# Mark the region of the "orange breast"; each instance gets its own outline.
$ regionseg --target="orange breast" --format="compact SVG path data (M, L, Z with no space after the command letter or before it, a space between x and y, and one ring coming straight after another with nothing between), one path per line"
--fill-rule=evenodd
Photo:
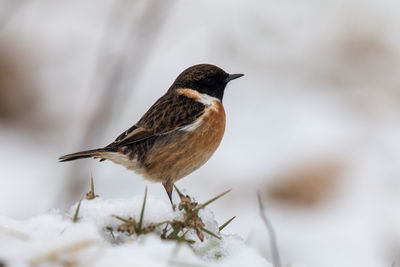
M204 164L213 154L221 142L225 129L225 112L222 104L216 100L212 100L212 104L206 107L204 114L199 119L200 121L191 129L177 131L157 141L152 148L147 154L148 154L145 164L145 168L141 172L149 179L156 181L165 181L170 178L173 182L189 174Z

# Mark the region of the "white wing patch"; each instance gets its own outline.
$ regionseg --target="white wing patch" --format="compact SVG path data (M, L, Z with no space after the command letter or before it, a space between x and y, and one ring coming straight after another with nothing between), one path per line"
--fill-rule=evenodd
M192 131L196 129L198 128L196 127L199 127L202 121L201 117L199 118L194 122L185 126L182 127L178 130L185 131Z

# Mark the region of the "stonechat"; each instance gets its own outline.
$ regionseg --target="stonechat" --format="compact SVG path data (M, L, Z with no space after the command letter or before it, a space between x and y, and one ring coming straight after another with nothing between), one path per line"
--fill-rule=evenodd
M84 151L66 155L59 158L60 162L69 161L84 158L98 158L102 161L108 160L121 165L142 175L149 180L162 183L172 204L171 197L174 183L202 166L213 154L221 142L225 129L225 112L222 103L225 88L229 82L243 76L243 74L229 74L217 66L206 64L200 64L188 68L180 74L165 94L156 101L137 123L117 137L115 141L103 148Z

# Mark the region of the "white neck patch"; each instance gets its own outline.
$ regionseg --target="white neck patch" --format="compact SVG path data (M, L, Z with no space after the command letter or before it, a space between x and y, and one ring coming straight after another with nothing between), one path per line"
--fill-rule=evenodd
M191 89L180 89L177 91L187 96L195 99L199 102L206 106L205 113L203 116L207 115L211 110L218 111L218 105L221 101L217 98L211 96L207 94L202 94L195 90ZM200 125L202 121L202 117L200 117L190 124L180 128L180 130L187 131L192 131L196 129Z
M178 89L177 91L182 94L195 99L201 103L207 106L211 106L213 105L213 101L218 101L216 102L220 103L220 101L218 98L210 96L211 95L206 94L202 94L195 90L187 88L188 89Z
M213 105L213 101L221 102L220 101L218 98L210 96L211 95L205 94L200 94L199 92L199 97L198 101L207 106Z

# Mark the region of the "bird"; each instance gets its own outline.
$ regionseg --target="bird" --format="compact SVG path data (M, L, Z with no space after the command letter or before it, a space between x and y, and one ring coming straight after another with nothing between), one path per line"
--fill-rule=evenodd
M58 161L63 162L86 158L100 159L100 161L109 160L141 175L148 180L162 183L173 206L172 193L175 182L196 170L209 160L218 147L225 133L226 115L222 102L226 86L231 81L245 75L243 74L230 74L215 65L207 64L198 64L188 68L179 75L164 95L159 98L140 119L138 122L118 136L114 141L105 147L68 154L60 157Z

